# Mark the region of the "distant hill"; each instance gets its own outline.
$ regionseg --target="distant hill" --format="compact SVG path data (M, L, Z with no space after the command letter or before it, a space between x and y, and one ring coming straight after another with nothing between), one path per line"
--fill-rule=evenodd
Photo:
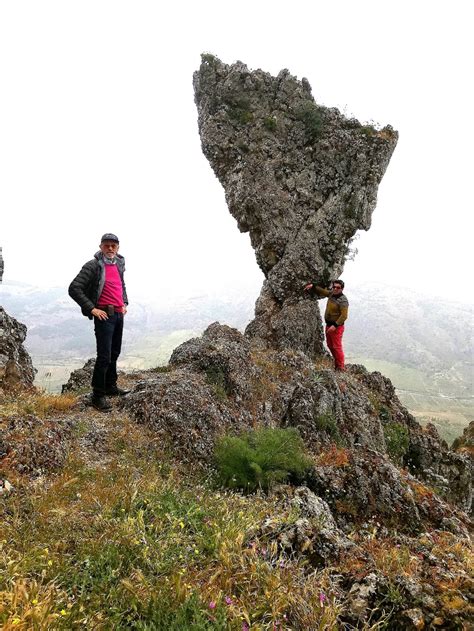
M474 416L473 369L473 307L450 299L434 299L407 289L375 284L350 287L350 317L345 335L345 345L348 362L364 364L369 370L379 370L392 380L403 403L422 421L432 420L449 441L456 437ZM158 303L134 302L129 311L121 366L125 369L139 369L166 363L172 350L183 341L201 333L210 322L219 321L243 330L252 317L258 290L253 288L227 288L220 293L195 295L184 299ZM84 361L95 354L92 327L68 296L65 288L44 289L11 282L1 286L1 303L9 313L28 326L26 345L38 370L37 383L50 390L58 390L73 369L83 365Z

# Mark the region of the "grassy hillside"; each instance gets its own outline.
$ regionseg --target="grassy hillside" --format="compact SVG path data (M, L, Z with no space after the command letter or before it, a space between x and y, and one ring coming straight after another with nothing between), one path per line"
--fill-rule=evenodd
M273 530L289 531L301 516L296 508L282 508L281 497L291 494L290 486L267 495L261 492L247 496L217 488L210 470L173 461L153 432L129 419L117 406L109 417L77 405L74 397L29 394L5 399L0 417L34 419L34 426L25 425L23 436L16 434L17 448L2 462L0 477L7 477L14 486L14 492L0 497L0 627L6 631L17 629L58 630L85 629L99 631L114 629L158 630L301 631L312 629L326 631L349 627L340 622L354 605L348 596L349 588L377 573L384 592L376 597L361 629L403 628L389 624L414 602L404 585L426 584L430 595L417 591L421 603L433 602L435 627L463 628L454 621L469 619L467 570L473 557L467 540L439 531L412 538L399 536L367 516L366 527L346 533L356 546L329 565L314 564L303 542L299 553L285 552L270 535ZM333 444L318 460L342 469L347 461L344 450ZM429 499L432 491L417 482L416 492Z

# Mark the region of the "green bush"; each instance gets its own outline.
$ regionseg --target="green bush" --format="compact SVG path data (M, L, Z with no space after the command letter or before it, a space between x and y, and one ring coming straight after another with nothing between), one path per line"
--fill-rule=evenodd
M247 492L254 492L257 488L268 489L274 484L284 482L290 475L301 476L310 468L311 462L304 450L304 444L296 428L280 429L263 428L236 436L224 436L217 442L215 452L215 459L219 482L228 488L241 489Z
M202 63L206 64L211 67L215 69L219 62L219 61L217 57L210 53L204 53L202 54L201 55L201 59Z
M253 115L250 102L248 98L234 95L226 98L224 101L227 106L227 112L229 117L233 120L243 125L248 123L253 120Z
M314 142L320 137L323 127L323 123L318 106L311 101L309 101L300 106L296 113L297 119L303 122L308 140L310 142Z
M266 117L264 120L264 125L267 130L271 131L275 131L277 127L277 123L275 118L273 117Z
M229 389L224 372L219 366L212 365L205 368L206 380L212 387L218 399L222 401L226 400L229 393L230 395Z
M360 128L360 132L367 136L373 137L372 136L377 136L377 131L373 126L369 125L365 125Z
M168 365L160 365L162 366L157 366L149 370L152 372L161 373L168 373L172 371L172 366Z
M335 437L339 437L339 432L337 422L335 416L329 412L324 413L315 417L315 424L318 429L326 432L331 436Z
M403 456L407 453L409 446L409 434L407 428L402 424L394 422L389 422L384 427L385 440L388 454L396 461L401 462Z

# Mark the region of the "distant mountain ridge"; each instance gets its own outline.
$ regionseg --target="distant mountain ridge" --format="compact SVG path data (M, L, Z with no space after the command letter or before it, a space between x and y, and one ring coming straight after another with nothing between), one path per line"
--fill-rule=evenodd
M350 302L350 312L345 334L345 347L348 361L363 364L372 370L379 370L392 379L404 403L423 420L434 417L444 436L458 435L473 417L473 305L430 297L408 289L372 283L357 286L352 283L347 292ZM257 291L255 287L244 288L226 288L222 291L153 304L133 301L127 319L122 367L127 369L152 367L167 361L174 347L189 338L199 334L214 320L243 330L252 318ZM37 383L45 387L56 390L66 381L70 371L80 366L95 353L92 327L69 297L66 288L41 288L10 282L1 286L1 304L16 318L28 326L26 346L38 371Z

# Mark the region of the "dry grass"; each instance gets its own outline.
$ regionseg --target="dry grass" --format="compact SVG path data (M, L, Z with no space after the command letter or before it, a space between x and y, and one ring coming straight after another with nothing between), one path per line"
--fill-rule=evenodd
M283 553L276 544L261 534L260 525L267 520L293 522L297 516L282 513L280 496L247 495L218 491L202 473L182 468L168 458L151 430L115 412L102 425L106 430L87 452L74 448L63 469L34 485L19 476L15 483L17 491L0 502L0 629L20 629L137 629L202 630L301 631L306 630L337 631L344 613L344 593L341 589L341 575L348 584L376 570L393 587L393 599L402 598L396 584L400 576L433 585L441 617L470 611L463 595L472 589L466 570L474 560L468 542L447 533L428 533L417 539L380 537L375 525L372 533L351 533L356 549L330 567L316 570L302 557ZM350 453L334 445L318 457L319 466L348 466ZM82 428L74 440L80 441L98 431L97 414L87 412L74 414ZM377 620L367 624L366 629L382 628L395 606L389 602ZM419 550L425 550L439 559L439 567L425 562Z
M11 496L0 507L0 518L3 524L0 546L0 627L7 629L89 629L132 628L140 622L144 628L242 629L245 622L253 630L288 629L292 628L335 629L341 602L333 595L329 573L309 573L303 561L282 556L276 546L255 538L256 527L270 515L281 518L278 500L258 495L248 497L216 490L205 481L191 480L189 474L170 464L146 428L134 424L124 417L116 416L107 437L108 464L97 466L90 457L71 456L61 472L50 478L47 485L28 488Z
M38 391L27 391L6 396L0 408L0 416L6 417L16 415L34 415L42 419L57 412L66 412L73 408L77 401L77 397L72 394L54 394Z
M318 454L316 458L316 462L317 466L325 466L342 467L347 466L350 462L350 453L348 449L344 448L338 446L333 444L329 449L325 450Z

